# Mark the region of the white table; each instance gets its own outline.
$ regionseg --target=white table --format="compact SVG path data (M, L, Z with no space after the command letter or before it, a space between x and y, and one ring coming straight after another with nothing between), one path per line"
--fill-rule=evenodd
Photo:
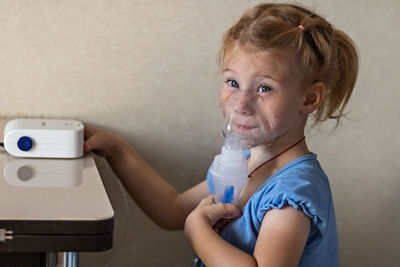
M10 257L29 255L30 261L33 254L40 254L40 264L31 266L77 266L77 251L102 251L112 248L112 239L114 212L108 198L101 179L92 156L88 154L78 159L40 159L16 158L9 155L4 148L0 148L0 189L0 231L3 231L3 242L0 235L0 267L3 261ZM3 131L6 120L0 120L0 140L3 141Z

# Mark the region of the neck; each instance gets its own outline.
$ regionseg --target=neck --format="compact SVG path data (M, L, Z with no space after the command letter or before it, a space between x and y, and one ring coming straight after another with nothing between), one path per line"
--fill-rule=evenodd
M251 149L251 156L249 160L249 168L250 172L260 172L267 171L271 174L285 165L291 161L299 157L309 153L305 140L302 140L303 135L300 135L295 138L290 139L296 141L286 142L278 138L270 145L261 145Z

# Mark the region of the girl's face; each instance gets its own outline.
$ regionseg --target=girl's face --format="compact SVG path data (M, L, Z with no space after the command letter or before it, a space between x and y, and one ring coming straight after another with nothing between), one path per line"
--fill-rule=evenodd
M250 147L254 147L263 144L271 145L274 140L287 134L294 133L299 130L303 131L306 119L306 115L302 114L300 111L305 98L305 91L299 75L295 70L295 62L294 58L287 57L279 57L269 53L253 53L249 52L245 49L238 49L233 52L226 55L223 64L223 74L224 82L220 97L220 103L226 122L224 133L226 135L234 133L241 136L245 146Z

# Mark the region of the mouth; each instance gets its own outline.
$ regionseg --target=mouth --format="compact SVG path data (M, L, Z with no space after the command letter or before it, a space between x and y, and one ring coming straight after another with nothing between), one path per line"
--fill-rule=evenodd
M235 126L238 131L242 132L246 132L250 131L256 127L252 126L251 126L243 124L236 124Z

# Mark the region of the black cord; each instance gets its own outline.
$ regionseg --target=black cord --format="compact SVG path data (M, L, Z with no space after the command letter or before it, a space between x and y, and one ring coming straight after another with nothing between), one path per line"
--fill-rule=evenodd
M4 147L4 143L0 143L0 146Z

